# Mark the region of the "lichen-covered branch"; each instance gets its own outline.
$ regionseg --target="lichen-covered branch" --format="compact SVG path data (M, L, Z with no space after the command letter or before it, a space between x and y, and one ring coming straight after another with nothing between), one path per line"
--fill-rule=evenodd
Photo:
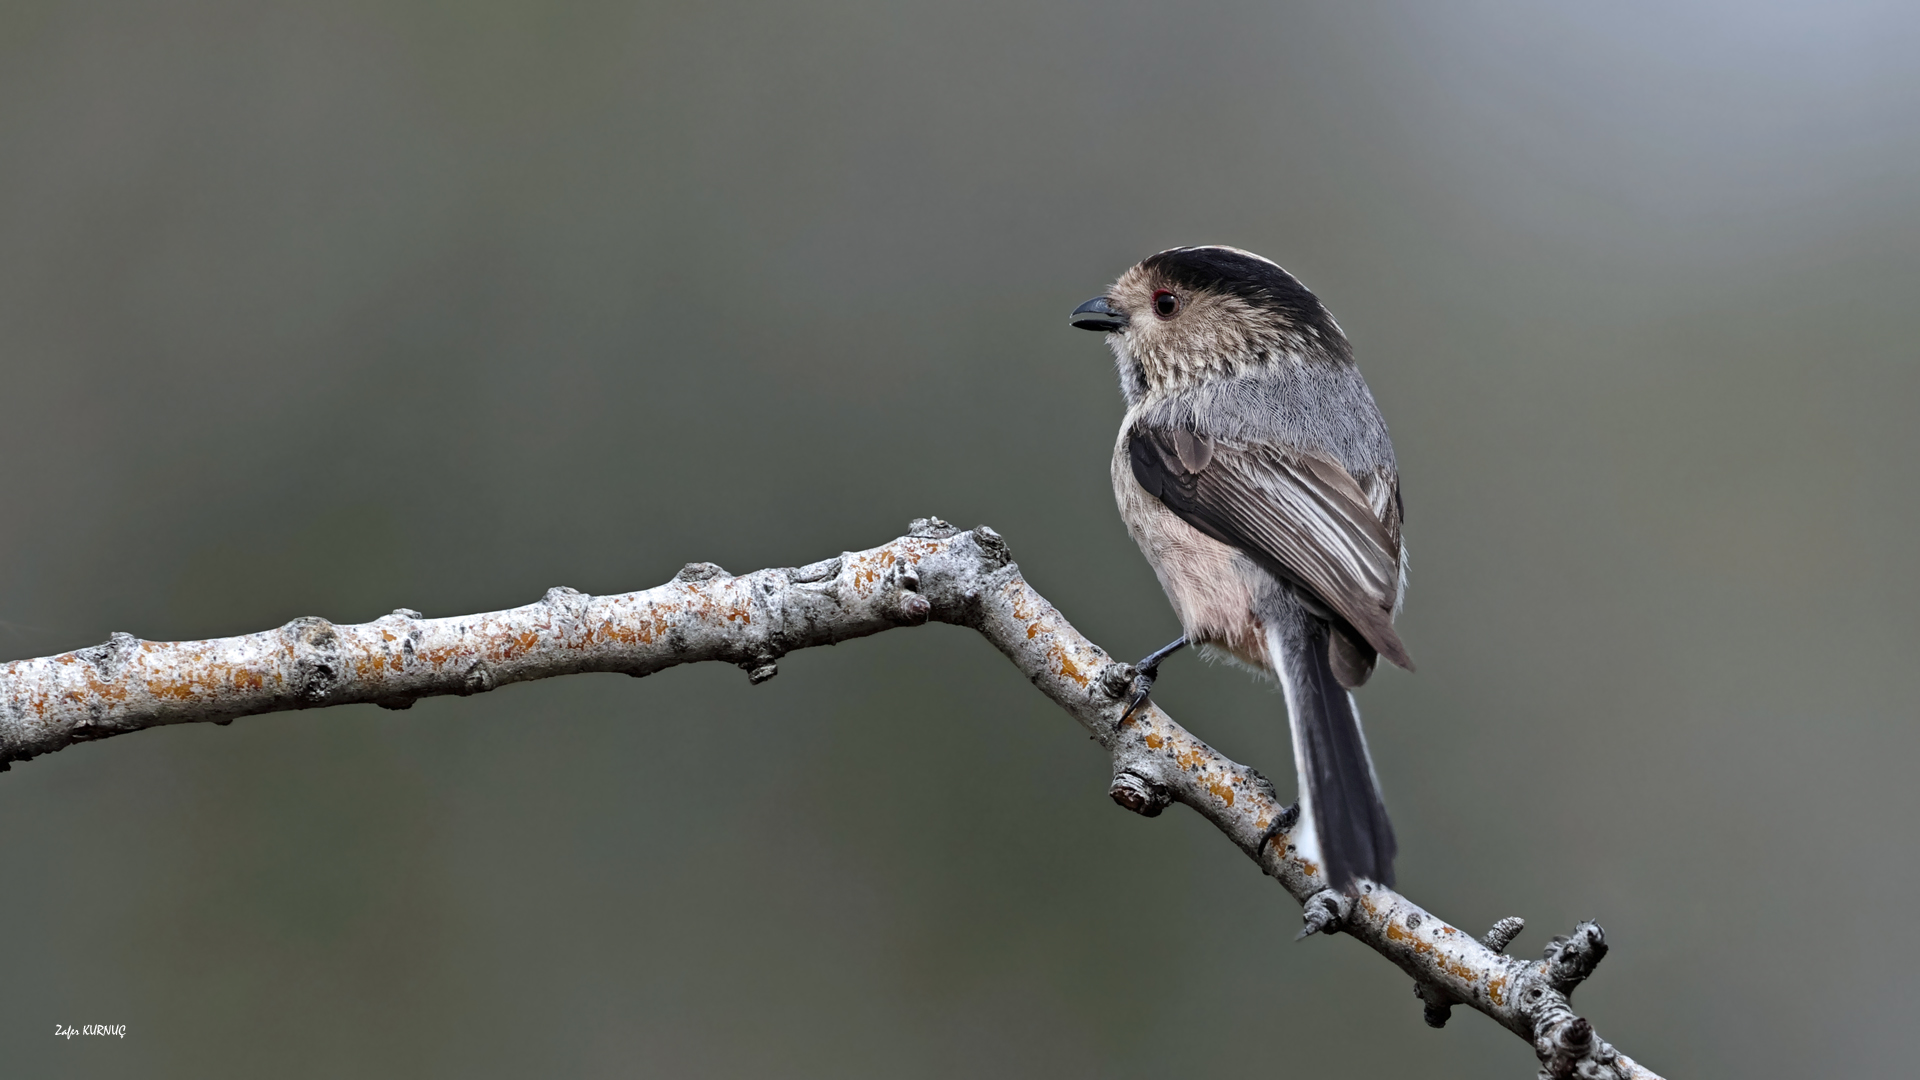
M1600 926L1586 922L1530 963L1502 955L1521 923L1503 919L1482 941L1447 924L1390 889L1363 882L1353 896L1328 890L1317 866L1299 857L1294 841L1295 817L1265 777L1208 747L1151 703L1120 723L1135 672L1083 637L1021 577L1005 545L990 528L963 531L927 518L891 543L795 569L770 569L736 577L711 564L690 564L665 585L641 592L596 597L557 587L536 604L479 615L432 619L404 609L370 623L344 626L309 617L257 634L194 642L148 642L120 633L101 646L0 665L0 767L86 741L167 724L229 721L244 715L354 703L402 709L424 695L480 693L508 683L588 671L609 671L641 676L688 661L722 661L743 667L755 684L773 676L784 653L934 620L975 628L1094 736L1112 758L1114 801L1147 817L1178 801L1203 814L1304 906L1306 932L1347 933L1387 957L1413 978L1429 1023L1440 1026L1457 1003L1483 1012L1534 1045L1543 1076L1659 1080L1600 1039L1567 999L1607 951Z

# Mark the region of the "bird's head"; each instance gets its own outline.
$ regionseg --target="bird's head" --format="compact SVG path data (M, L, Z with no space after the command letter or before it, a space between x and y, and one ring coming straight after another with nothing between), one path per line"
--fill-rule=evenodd
M1130 403L1276 363L1348 363L1352 356L1342 330L1316 297L1278 264L1251 253L1222 245L1170 249L1150 256L1126 271L1106 293L1079 306L1071 315L1074 327L1105 333L1119 367L1124 391Z

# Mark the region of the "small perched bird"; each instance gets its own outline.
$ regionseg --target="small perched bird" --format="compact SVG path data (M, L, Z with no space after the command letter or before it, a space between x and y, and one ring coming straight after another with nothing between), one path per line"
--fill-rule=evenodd
M1349 890L1358 878L1391 885L1396 844L1350 690L1368 680L1379 655L1410 671L1413 666L1393 626L1406 585L1397 466L1388 432L1341 328L1314 295L1276 263L1238 248L1207 246L1163 250L1127 270L1108 291L1073 310L1073 326L1103 333L1114 355L1127 408L1112 458L1112 478L1122 518L1155 571L1186 633L1143 661L1129 714L1145 700L1164 657L1192 642L1274 676L1284 692L1298 777L1299 855L1322 866L1329 886Z

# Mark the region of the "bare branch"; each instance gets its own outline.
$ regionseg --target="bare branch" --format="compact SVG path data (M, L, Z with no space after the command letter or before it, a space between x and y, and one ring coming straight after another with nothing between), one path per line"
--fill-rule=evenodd
M1216 752L1150 703L1119 725L1135 672L1083 637L1022 578L1004 542L989 528L964 531L925 518L892 543L796 569L767 569L736 578L713 564L692 564L655 590L597 597L558 587L530 606L471 616L431 619L403 609L366 625L338 626L318 618L300 618L274 631L207 641L155 643L118 633L101 646L0 665L0 768L76 743L178 722L227 722L245 715L359 702L404 709L424 695L480 693L510 683L593 670L642 676L683 662L722 661L741 666L755 684L773 676L784 653L934 620L975 628L1097 739L1112 759L1114 801L1147 817L1178 801L1200 812L1304 906L1305 933L1345 933L1369 945L1414 978L1430 1023L1443 1024L1453 1003L1471 1005L1533 1044L1544 1076L1660 1080L1602 1041L1567 999L1607 951L1601 927L1588 921L1550 945L1543 960L1526 962L1501 955L1521 921L1501 920L1482 942L1433 916L1391 889L1363 881L1354 896L1328 890L1317 866L1299 858L1293 834L1298 819L1263 775Z

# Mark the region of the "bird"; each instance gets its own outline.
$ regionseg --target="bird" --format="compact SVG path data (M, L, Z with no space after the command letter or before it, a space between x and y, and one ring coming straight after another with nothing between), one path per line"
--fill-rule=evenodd
M1368 681L1380 656L1411 672L1414 666L1394 626L1407 586L1400 477L1389 433L1342 328L1316 296L1273 260L1230 246L1196 246L1163 250L1130 267L1102 294L1073 309L1071 326L1104 334L1114 358L1126 409L1112 456L1111 476L1121 517L1158 578L1181 624L1183 636L1140 661L1124 725L1150 693L1163 659L1188 644L1274 678L1284 694L1298 783L1297 815L1273 826L1292 829L1297 856L1322 871L1329 887L1352 893L1362 879L1391 887L1397 845L1351 690Z

